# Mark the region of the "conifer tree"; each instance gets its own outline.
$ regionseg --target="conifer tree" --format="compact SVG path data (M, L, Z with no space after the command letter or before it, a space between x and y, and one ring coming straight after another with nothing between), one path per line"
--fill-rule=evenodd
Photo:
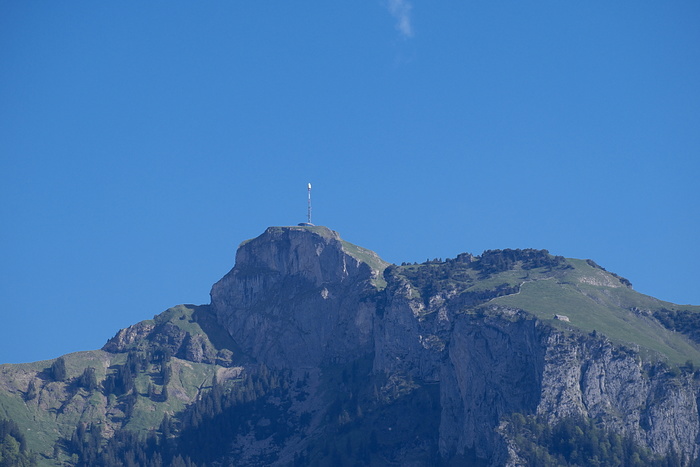
M66 379L67 375L65 360L63 357L60 357L54 361L51 366L50 371L52 376L55 381L63 381Z

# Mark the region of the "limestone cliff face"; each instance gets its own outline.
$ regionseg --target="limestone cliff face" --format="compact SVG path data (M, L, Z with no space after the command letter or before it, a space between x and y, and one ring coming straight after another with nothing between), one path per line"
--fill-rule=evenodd
M541 378L544 361L544 350L540 343L540 333L533 320L473 319L460 317L455 324L450 344L442 371L444 383L441 387L443 417L441 425L440 447L444 455L452 455L472 448L479 457L492 458L501 447L502 440L494 436L497 420L504 416L515 412L532 413L537 406L541 391Z
M514 319L513 311L504 311L501 316L489 317L467 314L459 306L464 302L455 291L445 291L429 298L428 305L416 298L410 284L402 280L397 286L388 285L386 303L376 321L374 370L381 373L402 375L429 383L438 382L440 386L440 415L438 447L442 456L449 459L471 450L479 458L494 459L495 465L505 460L500 455L504 443L495 430L501 417L514 412L534 413L540 399L545 350L542 334L535 320Z
M699 417L697 399L699 392L698 383L691 374L676 375L669 373L664 366L645 363L636 352L612 344L603 338L576 337L557 332L550 332L543 341L545 352L545 364L542 374L542 389L536 411L552 420L568 415L582 415L599 419L608 429L631 436L637 443L648 446L655 452L664 453L672 450L689 458L698 457Z
M374 286L381 268L372 266L340 240L339 234L324 228L290 227L268 229L263 235L240 246L234 268L211 289L212 308L218 319L245 353L273 368L322 368L327 364L348 362L364 356L372 356L372 375L384 375L384 384L397 386L397 381L405 381L404 389L439 384L439 431L435 447L444 459L455 459L468 453L497 465L518 465L517 448L499 426L510 413L541 414L552 423L574 414L595 418L605 428L627 436L659 453L678 452L690 460L698 456L700 428L697 400L700 393L693 375L670 375L661 364L645 363L639 353L613 344L603 336L561 330L519 309L487 304L496 295L517 293L518 287L500 286L490 290L471 291L452 286L426 294L401 275L385 273L386 289Z
M380 271L350 254L349 249L373 255L379 264L383 263L373 253L343 243L337 233L323 227L285 227L267 229L264 234L241 245L237 253L235 267L211 289L212 306L220 322L248 355L274 368L299 368L314 367L337 359L348 360L371 351L373 328L374 302L365 299L376 290L371 281L378 277Z
M492 465L518 465L510 441L498 432L499 421L505 416L515 413L543 415L553 424L567 416L578 415L595 418L606 429L626 436L660 454L674 452L684 455L687 460L699 455L700 416L697 404L699 385L692 375L671 375L662 364L645 363L637 352L613 344L604 337L575 334L560 331L518 310L493 307L485 316L474 313L458 313L451 306L449 293L432 297L428 308L411 296L410 286L404 284L394 289L375 324L375 371L391 374L402 374L428 382L440 382L440 419L439 448L442 457L449 458L471 451L480 458L491 459Z
M289 465L311 459L330 464L343 452L364 465L466 465L527 466L527 440L514 428L520 419L555 424L570 417L586 417L599 429L624 436L660 455L677 453L685 466L700 458L700 372L659 363L671 354L700 362L700 352L684 336L664 329L653 317L653 306L669 306L628 290L619 278L584 261L553 257L545 251L494 250L477 257L463 254L452 260L391 267L372 252L343 241L336 232L320 226L272 227L238 248L235 267L211 288L211 305L180 305L118 332L101 350L65 355L66 376L55 377L51 362L0 366L0 417L21 421L30 443L45 457L75 466L73 453L65 449L79 423L100 424L107 438L122 429L155 430L165 414L177 416L218 382L240 396L254 394L272 418L251 411L244 430L227 440L229 451L241 465ZM584 318L596 323L623 323L630 336L643 336L627 346L611 325L601 333L585 328ZM241 375L274 373L268 380L269 398L260 383L252 393L239 384ZM553 320L553 314L572 316L570 321ZM645 338L655 345L644 349Z

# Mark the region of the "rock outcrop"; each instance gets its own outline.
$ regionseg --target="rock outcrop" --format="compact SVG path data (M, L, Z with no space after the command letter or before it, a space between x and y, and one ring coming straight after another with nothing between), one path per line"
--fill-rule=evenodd
M369 355L372 359L372 375L383 375L386 385L396 386L398 381L411 381L403 387L440 384L438 452L445 459L469 455L500 465L517 459L516 449L498 428L504 416L515 413L543 415L551 424L570 416L594 417L604 429L613 430L661 454L673 451L692 459L698 456L698 386L691 375L671 377L657 364L643 361L639 353L611 343L607 338L559 329L519 309L482 305L498 295L518 293L519 288L505 285L473 291L450 286L425 297L407 278L388 270L384 275L388 285L382 289L375 286L378 269L348 252L337 233L324 228L292 227L268 229L263 235L240 246L234 269L213 287L211 294L213 311L241 348L253 358L274 368L319 368ZM598 270L606 281L598 287L621 287L618 279ZM573 269L557 256L555 266Z
M300 368L315 367L335 361L348 361L372 351L374 304L370 297L377 291L371 281L378 277L381 271L350 253L360 251L354 245L344 244L337 233L323 227L288 227L284 228L268 228L264 234L241 245L236 256L236 266L212 287L211 296L212 307L220 322L243 350L247 354L273 368ZM385 265L375 254L361 249L362 254L373 255L380 267Z
M697 458L698 454L699 419L697 398L700 393L698 383L692 374L675 374L662 364L653 364L642 360L639 354L624 347L613 345L608 339L569 335L559 332L549 332L542 344L545 365L541 374L542 387L536 412L553 422L568 415L581 415L597 419L606 429L625 434L641 445L648 446L656 453L681 452L687 459Z
M545 250L491 250L480 257L463 254L452 260L397 266L387 264L374 253L342 240L337 233L322 226L273 227L239 247L234 268L211 288L211 305L176 307L118 332L100 351L66 356L68 376L56 382L47 371L50 362L0 366L0 416L26 421L31 443L43 444L42 456L54 458L73 466L75 453L66 447L77 423L102 424L107 438L121 429L154 430L169 416L179 417L188 430L207 429L223 437L215 422L230 416L229 437L221 440L221 456L232 456L242 465L338 464L341 452L363 465L528 465L528 452L514 419L553 426L575 419L592 421L598 433L609 432L658 456L672 455L681 465L689 465L700 457L700 373L678 355L700 363L700 352L686 336L663 327L653 313L672 306L630 290L629 282L591 263L551 255ZM174 432L163 454L173 456ZM617 322L629 327L624 334L614 332ZM138 409L149 416L131 417ZM560 313L571 320L554 320Z

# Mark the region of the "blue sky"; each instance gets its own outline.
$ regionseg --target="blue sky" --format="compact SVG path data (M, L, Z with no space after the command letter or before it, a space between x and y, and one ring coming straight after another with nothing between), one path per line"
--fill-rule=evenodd
M209 1L99 2L26 2L0 1L0 233L1 363L49 359L68 352L98 348L118 330L181 303L208 303L210 286L233 266L236 246L272 225L290 225L306 220L306 182L314 183L314 222L335 229L347 240L374 250L387 260L398 263L498 248L544 248L566 257L589 258L632 281L636 290L671 302L700 305L698 232L700 227L700 3L693 1L653 2L625 1L547 2L398 0L278 2Z

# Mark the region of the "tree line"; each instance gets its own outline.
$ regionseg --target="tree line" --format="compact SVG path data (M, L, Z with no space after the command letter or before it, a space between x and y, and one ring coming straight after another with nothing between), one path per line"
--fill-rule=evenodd
M679 467L687 465L699 466L697 459L693 463L673 450L665 455L654 454L650 449L635 443L631 437L601 428L591 417L575 416L567 417L551 426L542 416L514 414L507 417L507 433L518 447L518 453L529 465L547 467L563 466L600 467L616 466L637 467Z
M0 467L32 467L37 465L36 455L28 449L26 439L17 424L13 420L0 419Z
M226 457L236 436L253 432L257 439L272 437L274 442L281 443L289 434L296 421L288 420L287 405L269 402L271 398L282 401L288 390L289 381L286 374L269 370L262 365L233 385L224 386L214 377L211 388L176 418L165 415L158 429L145 435L121 428L109 440L104 440L100 424L80 424L69 439L63 441L64 447L73 458L74 464L80 467L105 467L117 465L132 467L153 467L170 466L195 467L209 465ZM271 421L266 427L251 426L249 421L264 418ZM129 364L124 364L127 372L132 370Z
M654 312L654 316L663 326L672 331L682 333L695 342L700 344L700 313L687 310L671 310L663 308Z

